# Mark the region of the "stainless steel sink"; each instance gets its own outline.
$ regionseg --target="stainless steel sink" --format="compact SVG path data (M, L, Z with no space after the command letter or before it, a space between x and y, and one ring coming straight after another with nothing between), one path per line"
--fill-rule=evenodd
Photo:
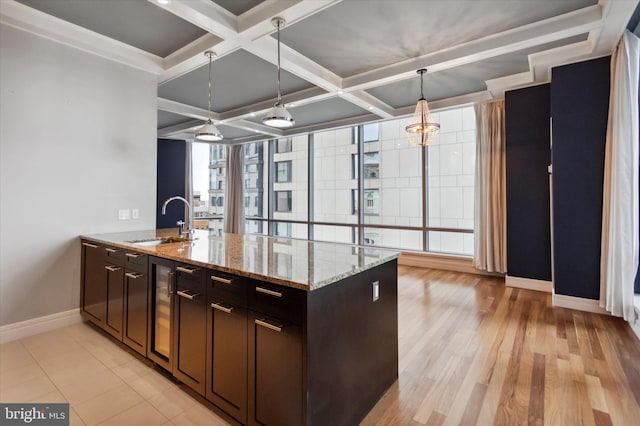
M153 246L165 244L185 242L189 242L194 241L187 238L179 237L164 237L160 238L148 239L132 240L126 242L141 246Z

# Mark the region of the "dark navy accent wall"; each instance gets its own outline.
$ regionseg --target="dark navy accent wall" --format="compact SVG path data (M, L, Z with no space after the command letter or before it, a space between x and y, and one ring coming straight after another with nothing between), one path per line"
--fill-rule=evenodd
M552 157L553 170L554 286L556 294L592 299L599 299L602 202L605 142L609 100L610 56L555 68L552 71L551 95L552 131L553 138Z
M175 228L177 220L184 219L185 213L185 207L183 203L178 201L174 201L167 206L166 215L161 215L161 207L165 200L175 195L185 196L186 145L185 141L181 140L158 139L157 144L157 195L156 218L156 226L158 229L165 228Z
M548 167L551 162L550 141L550 84L505 92L506 163L507 254L507 272L509 276L540 280L551 281L550 197Z

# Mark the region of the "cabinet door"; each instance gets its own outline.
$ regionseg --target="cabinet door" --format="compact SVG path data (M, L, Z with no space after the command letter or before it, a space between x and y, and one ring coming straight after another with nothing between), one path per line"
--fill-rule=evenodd
M210 300L208 312L207 359L207 382L206 397L244 425L247 421L247 360L248 356L247 345L247 309L220 301Z
M104 327L107 294L106 287L106 275L104 253L104 248L97 244L84 241L82 243L82 309L88 319L101 327Z
M123 342L144 356L147 357L147 337L148 287L148 281L145 273L125 271L125 302Z
M204 275L204 270L192 266L178 265L176 269L176 296L174 300L173 345L174 350L173 371L174 376L203 396L205 395L206 322L205 286L203 281Z
M104 266L106 273L106 278L107 300L106 305L105 330L119 340L122 341L123 323L124 315L123 311L124 305L124 271L122 267L110 264Z
M172 305L174 289L174 262L164 259L152 257L149 262L149 281L151 298L150 302L149 321L150 327L148 345L148 357L162 367L169 371L172 371L172 360L173 356L172 345Z
M301 326L288 324L278 320L250 311L249 322L249 396L249 424L255 425L280 426L299 425L303 424L302 342Z

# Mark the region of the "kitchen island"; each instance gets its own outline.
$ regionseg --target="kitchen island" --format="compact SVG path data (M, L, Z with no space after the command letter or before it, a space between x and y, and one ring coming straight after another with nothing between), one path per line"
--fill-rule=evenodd
M354 425L363 418L398 376L397 282L397 252L367 247L252 235L211 235L206 231L196 231L195 241L178 241L176 230L154 230L82 236L82 285L81 304L84 317L172 374L242 424L287 425Z

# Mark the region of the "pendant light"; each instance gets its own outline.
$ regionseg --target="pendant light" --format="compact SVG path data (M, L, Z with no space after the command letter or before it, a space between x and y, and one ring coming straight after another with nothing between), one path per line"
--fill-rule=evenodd
M272 19L272 23L277 29L277 43L278 47L277 52L277 94L278 96L276 104L268 111L262 122L268 126L280 128L284 128L294 126L295 122L290 113L284 107L281 102L280 77L281 68L280 65L280 29L285 23L284 19L277 17Z
M209 58L209 72L208 95L208 119L203 126L199 130L196 139L208 142L218 141L223 139L223 135L219 131L214 125L211 118L211 102L212 98L211 91L212 86L211 83L211 69L212 59L216 56L215 52L211 51L207 51L203 54Z
M420 74L421 84L421 96L417 103L412 122L411 124L405 127L406 132L410 143L415 146L424 146L429 145L434 141L438 134L440 129L440 124L434 122L431 116L428 105L423 93L423 76L427 71L427 69L420 69L416 72Z

